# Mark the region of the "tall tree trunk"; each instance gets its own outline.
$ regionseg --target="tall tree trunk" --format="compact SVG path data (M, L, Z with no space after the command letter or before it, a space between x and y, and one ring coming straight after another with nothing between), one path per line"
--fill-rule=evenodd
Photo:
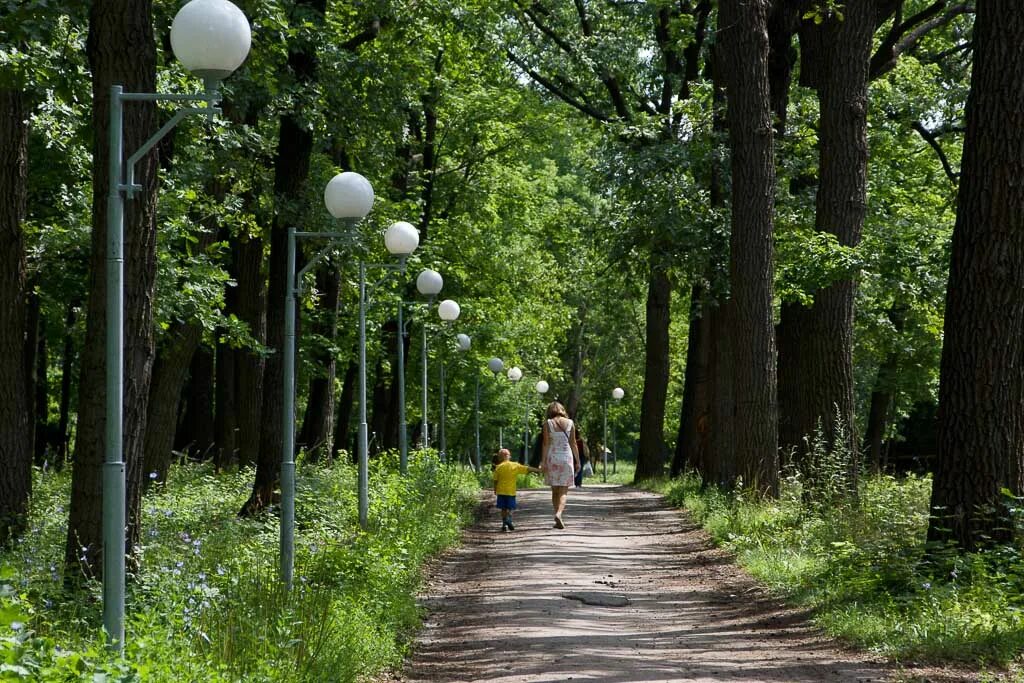
M1024 451L1024 315L1024 189L1024 104L1020 84L1024 78L1024 14L1015 0L990 0L978 4L974 30L975 55L967 111L967 124L947 294L939 396L939 444L933 482L929 539L949 539L967 550L988 542L1010 540L1013 528L1000 490L1005 487L1018 496L1024 489L1022 478Z
M176 321L167 332L165 344L161 349L154 367L145 444L145 454L146 488L153 481L165 481L173 458L173 448L181 401L181 395L191 360L201 340L202 327L192 323Z
M729 137L731 146L732 198L729 320L732 325L733 359L735 415L735 459L744 485L774 496L778 490L778 476L775 336L773 322L773 219L775 180L772 137L772 119L768 81L767 0L721 0L719 18L728 102Z
M216 469L221 472L238 461L236 433L237 427L237 417L235 400L237 351L221 340L216 345L215 375L214 456Z
M675 477L681 474L688 465L692 468L697 468L706 461L700 450L707 447L707 432L710 416L710 398L708 366L711 342L709 325L705 318L704 287L698 283L691 288L690 303L690 321L685 372L685 381L676 446L669 475Z
M646 342L644 388L641 400L641 413L639 445L635 475L635 482L663 475L667 453L664 434L665 405L669 375L669 339L671 283L664 266L658 263L659 249L653 249L651 257L646 308Z
M370 452L375 453L385 446L385 434L390 406L389 394L390 390L386 381L390 375L384 372L383 363L383 356L378 356L374 362L373 373L373 383L371 387L368 410L369 414L368 431L369 429Z
M47 361L46 334L41 331L41 303L30 280L27 290L27 312L25 326L25 353L24 358L26 377L26 400L29 406L29 419L31 440L30 445L36 465L41 467L44 463L47 441L45 430L47 413L46 373Z
M842 246L858 246L866 214L867 157L867 95L868 71L875 17L873 3L852 3L843 10L842 20L835 15L819 26L807 26L801 31L806 62L813 61L820 104L819 149L819 184L816 201L816 231L834 233ZM782 355L797 366L782 404L789 410L783 419L787 424L784 447L802 450L800 442L788 441L813 434L820 424L828 447L844 449L852 456L851 474L857 473L852 351L853 343L854 278L845 276L815 293L813 305L808 309L793 303L784 307L780 328L793 327L779 333L794 344Z
M178 450L186 451L192 458L206 460L211 458L214 447L214 392L213 379L215 370L213 349L200 343L193 353L187 381L183 391L184 412L179 419L175 439Z
M334 392L336 365L333 351L319 347L314 355L314 362L319 373L311 379L306 411L302 426L300 443L305 444L308 461L331 460L333 454ZM318 290L322 292L320 300L320 318L314 331L333 342L337 333L338 321L337 310L340 292L340 275L335 267L318 269L316 277Z
M5 546L24 530L31 488L32 449L25 367L26 286L26 256L22 224L27 204L27 151L29 110L25 93L18 89L0 87L0 197L5 198L0 203L0 546Z
M61 364L61 387L59 404L58 442L54 465L58 470L62 469L67 460L70 437L69 430L71 397L73 376L74 352L74 329L76 322L78 308L81 304L80 300L74 299L68 303L65 323L64 339Z
M705 311L702 325L708 325L708 336L714 341L709 352L708 372L712 380L709 384L709 430L708 449L698 452L698 457L705 456L696 463L704 485L714 485L728 489L733 488L740 476L740 470L736 454L736 434L737 412L735 397L734 344L732 314L733 303L730 299L722 304Z
M258 351L250 349L237 349L230 354L235 359L233 397L236 414L233 418L235 430L233 439L238 455L239 462L244 465L255 465L260 448L265 362L263 357ZM267 295L263 270L263 240L255 237L232 239L232 274L238 285L234 294L229 290L228 304L230 311L232 302L239 318L248 324L251 336L259 343L265 343L267 336ZM232 446L222 446L230 450ZM230 390L225 386L224 391Z
M310 168L310 162L313 146L313 132L299 111L293 110L282 115L275 164L274 192L276 209L271 230L268 297L267 304L267 344L273 351L265 363L260 439L254 484L249 498L239 513L251 516L269 505L279 479L284 427L281 420L284 382L282 356L284 339L287 256L287 229L298 223ZM288 65L294 74L296 87L300 89L315 81L317 69L316 44L308 40L301 40L289 46ZM303 8L306 21L322 24L327 0L299 0L295 6Z
M83 349L78 405L79 411L65 560L70 570L80 568L88 574L98 574L101 568L102 540L102 469L105 441L105 415L106 261L110 87L118 83L128 92L154 93L156 53L149 0L97 0L91 4L87 49L93 78L93 216L86 339ZM158 155L155 148L136 165L135 178L144 188L124 204L124 378L123 457L126 464L127 510L126 548L115 549L119 553L130 553L139 538L140 502L143 467L143 440L154 351L153 306L155 271L155 225ZM156 131L157 113L155 102L129 102L124 106L123 137L126 158Z
M356 456L352 440L351 426L355 394L355 387L358 376L358 361L350 360L347 365L337 406L337 421L333 440L337 449L343 449L348 452L350 459Z

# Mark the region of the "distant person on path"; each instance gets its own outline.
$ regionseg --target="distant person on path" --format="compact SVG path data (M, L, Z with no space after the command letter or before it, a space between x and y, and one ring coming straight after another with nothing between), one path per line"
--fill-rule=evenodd
M562 517L566 502L568 488L573 485L575 474L580 468L580 459L575 437L575 427L561 403L556 401L549 404L546 414L547 418L543 434L541 469L545 474L545 482L551 486L555 528L561 529L565 528Z
M511 452L507 449L502 447L493 457L494 472L493 473L494 489L496 496L496 507L501 510L502 520L502 532L515 531L512 515L517 506L516 498L517 492L517 475L532 472L540 473L539 469L511 461Z

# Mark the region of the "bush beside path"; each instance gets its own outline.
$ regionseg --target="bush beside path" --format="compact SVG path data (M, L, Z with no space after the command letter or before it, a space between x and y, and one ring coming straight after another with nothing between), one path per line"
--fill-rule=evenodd
M978 680L972 675L948 670L899 668L873 656L844 649L811 626L808 612L790 609L761 589L698 525L665 504L661 496L622 486L593 486L571 491L565 531L553 529L548 490L521 490L516 532L502 534L496 516L487 515L466 531L462 545L438 564L420 601L428 613L401 680L517 682L589 681L616 682L641 681L947 681Z

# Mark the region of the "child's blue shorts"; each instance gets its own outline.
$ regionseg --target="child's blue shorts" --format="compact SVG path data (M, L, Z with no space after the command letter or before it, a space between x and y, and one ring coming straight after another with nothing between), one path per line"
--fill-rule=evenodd
M497 494L496 507L500 509L506 509L513 510L517 508L516 495L509 495Z

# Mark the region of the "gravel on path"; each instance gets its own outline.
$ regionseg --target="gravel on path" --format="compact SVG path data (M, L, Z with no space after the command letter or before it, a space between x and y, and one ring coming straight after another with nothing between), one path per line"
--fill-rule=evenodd
M877 658L841 648L810 626L807 613L787 607L758 587L708 535L679 511L669 508L659 496L627 487L596 485L570 490L564 530L554 529L547 489L520 491L515 531L503 533L495 510L465 532L462 544L438 563L420 601L426 609L425 623L400 680L503 683L579 681L609 683L649 681L740 682L925 681L973 680L896 670Z

